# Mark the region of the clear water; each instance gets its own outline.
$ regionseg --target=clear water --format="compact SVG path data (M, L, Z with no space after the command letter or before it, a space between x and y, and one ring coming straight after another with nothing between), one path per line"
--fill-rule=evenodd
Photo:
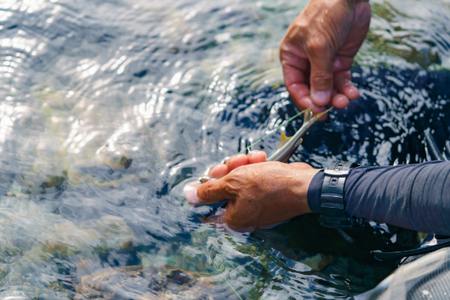
M360 255L334 232L319 226L314 215L299 218L276 228L250 235L231 233L201 223L198 218L214 210L209 207L191 208L181 195L184 184L197 178L223 158L237 153L296 113L283 86L277 50L278 44L287 28L304 6L307 1L180 0L158 1L114 0L2 0L0 7L0 299L86 299L90 298L141 299L175 298L185 299L260 299L341 299L370 289L393 269L393 265L375 263ZM370 33L355 62L354 77L363 95L347 109L333 112L328 120L313 127L295 158L321 168L336 158L356 160L364 164L382 165L419 162L427 159L423 132L429 128L442 150L449 138L450 35L448 29L450 10L448 1L393 1L372 1L373 17ZM171 265L196 275L196 283L186 284L167 275ZM275 133L254 148L272 153L278 145L279 134ZM110 268L143 266L147 275L113 274ZM288 134L300 127L301 119L286 126ZM360 241L368 245L375 238L367 236ZM93 272L104 275L103 279L88 277Z

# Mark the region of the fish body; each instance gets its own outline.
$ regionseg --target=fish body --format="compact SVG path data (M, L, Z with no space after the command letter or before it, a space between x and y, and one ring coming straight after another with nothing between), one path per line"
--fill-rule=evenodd
M330 109L326 111L317 114L313 116L310 107L304 111L304 122L300 129L291 137L287 137L284 133L282 133L278 150L266 160L268 161L277 161L286 163L293 154L301 144L306 133L313 124L323 115L327 113Z

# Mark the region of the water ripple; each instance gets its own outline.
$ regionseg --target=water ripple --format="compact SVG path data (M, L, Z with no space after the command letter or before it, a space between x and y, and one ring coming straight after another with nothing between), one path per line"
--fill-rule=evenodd
M109 298L112 291L98 288L105 285L89 276L94 272L106 281L111 280L117 297L121 295L159 295L157 290L175 292L181 298L207 294L229 297L234 294L228 283L246 298L307 298L330 299L342 298L368 290L391 271L393 266L378 267L352 253L355 259L347 258L351 248L336 238L334 233L320 227L315 219L302 219L251 235L225 231L200 222L201 218L222 207L190 207L183 198L182 189L185 183L194 180L219 161L244 149L297 113L282 82L282 74L278 59L278 42L307 0L295 5L290 1L252 1L228 0L224 2L172 0L166 2L121 0L99 1L75 0L7 0L0 3L0 211L0 279L3 283L0 299L12 296L53 299L77 298L87 290ZM346 110L332 112L328 121L314 125L294 158L322 168L334 159L352 159L366 164L382 165L425 161L427 154L423 142L423 130L430 129L442 151L449 139L448 72L448 6L440 1L422 2L405 0L373 2L374 17L370 34L360 53L353 74L362 96ZM272 153L278 145L278 131L252 148ZM303 123L300 117L281 128L292 135ZM146 288L137 287L126 280L133 276ZM188 288L183 281L193 277L196 283ZM98 291L82 281L96 284ZM208 278L214 278L216 285L208 284Z

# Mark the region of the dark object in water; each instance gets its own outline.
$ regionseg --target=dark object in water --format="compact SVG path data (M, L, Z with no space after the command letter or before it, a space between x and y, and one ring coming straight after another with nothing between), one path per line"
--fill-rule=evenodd
M144 300L163 299L224 299L233 295L235 293L224 284L225 290L221 288L221 278L217 276L206 277L198 274L185 271L169 265L165 265L158 268L154 267L130 266L101 270L89 275L82 277L81 282L76 289L78 295L74 298L79 300L84 299L96 299L100 297L103 299L140 299Z

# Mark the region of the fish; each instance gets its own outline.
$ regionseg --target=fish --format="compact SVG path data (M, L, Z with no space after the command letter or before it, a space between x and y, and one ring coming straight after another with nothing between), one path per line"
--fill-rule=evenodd
M266 161L276 161L286 163L295 152L303 141L303 139L310 127L321 117L325 114L329 112L332 108L325 111L317 114L313 116L313 114L310 108L307 108L304 112L304 122L300 129L291 137L287 137L284 132L281 134L280 143L277 151L269 157Z
M303 124L297 132L292 136L288 138L284 132L281 135L279 147L275 153L268 157L266 161L276 161L286 163L299 147L303 141L303 139L310 127L321 117L330 111L332 107L327 110L314 115L309 107L303 111L304 116L304 120ZM211 179L205 176L199 179L200 183L205 183Z

